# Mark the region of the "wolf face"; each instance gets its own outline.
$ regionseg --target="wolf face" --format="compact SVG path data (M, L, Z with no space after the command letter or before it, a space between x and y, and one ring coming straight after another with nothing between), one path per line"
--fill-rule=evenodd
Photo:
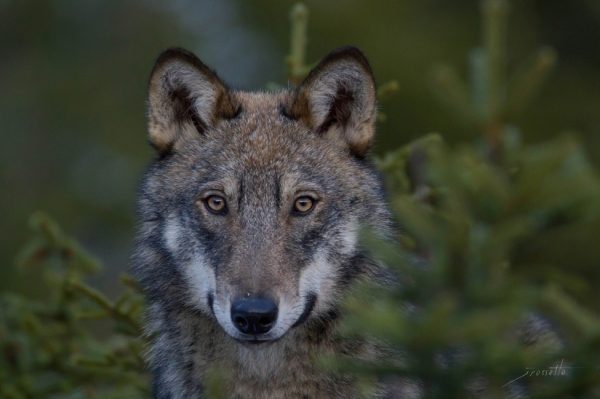
M358 266L361 255L357 245L357 232L362 223L384 228L388 219L377 174L365 156L373 140L376 106L374 80L366 57L356 48L344 48L333 52L318 65L298 88L271 93L233 91L192 54L180 49L169 49L160 56L151 75L149 87L149 140L159 154L145 173L139 196L139 230L135 265L136 273L152 302L194 309L215 320L229 336L245 344L277 340L290 330L312 319L327 316L339 299L341 289L361 271Z

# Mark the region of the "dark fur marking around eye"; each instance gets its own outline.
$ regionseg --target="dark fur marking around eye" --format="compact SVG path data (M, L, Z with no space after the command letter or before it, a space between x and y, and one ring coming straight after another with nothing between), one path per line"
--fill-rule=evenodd
M351 115L351 106L354 101L354 93L346 87L340 86L337 91L328 114L324 122L318 129L318 133L322 134L328 130L332 125L337 124L344 126L346 125Z
M322 231L321 228L315 228L310 230L302 237L301 244L302 248L304 249L306 254L312 254L314 249L319 242L322 235Z
M198 240L202 247L206 248L208 253L214 261L211 266L221 264L223 260L223 252L219 250L219 249L224 247L225 243L224 238L220 236L214 231L199 223L200 218L198 218L198 222L195 227L195 234Z

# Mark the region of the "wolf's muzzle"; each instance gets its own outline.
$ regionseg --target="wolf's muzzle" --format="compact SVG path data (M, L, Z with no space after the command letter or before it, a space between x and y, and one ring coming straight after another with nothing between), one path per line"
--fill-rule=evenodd
M242 334L255 335L264 334L270 331L275 324L278 313L278 307L271 299L265 298L242 298L234 301L231 308L231 318L234 325Z

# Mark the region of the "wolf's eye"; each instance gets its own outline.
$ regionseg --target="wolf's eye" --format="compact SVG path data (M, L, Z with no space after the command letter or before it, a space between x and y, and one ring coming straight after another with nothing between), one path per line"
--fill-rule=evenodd
M226 203L225 198L218 195L209 195L204 201L207 210L212 213L219 214L223 214L226 210Z
M316 203L316 200L308 196L301 196L296 199L294 203L293 212L300 215L304 215L312 211Z

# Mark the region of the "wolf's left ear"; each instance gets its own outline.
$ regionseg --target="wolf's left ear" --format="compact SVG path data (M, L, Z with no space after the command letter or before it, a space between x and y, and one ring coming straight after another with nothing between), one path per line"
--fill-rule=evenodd
M375 83L372 71L367 59L361 51L354 47L344 47L333 51L322 60L309 74L296 90L291 106L286 110L291 117L303 121L312 129L321 134L327 134L334 131L336 135L344 140L353 154L361 157L365 155L372 143L374 134L376 117L376 94Z
M228 89L218 76L204 64L192 53L180 48L172 48L161 53L156 62L149 81L149 99L148 126L150 143L160 152L170 151L184 136L191 136L201 134L214 125L221 119L234 117L238 109L233 102Z

